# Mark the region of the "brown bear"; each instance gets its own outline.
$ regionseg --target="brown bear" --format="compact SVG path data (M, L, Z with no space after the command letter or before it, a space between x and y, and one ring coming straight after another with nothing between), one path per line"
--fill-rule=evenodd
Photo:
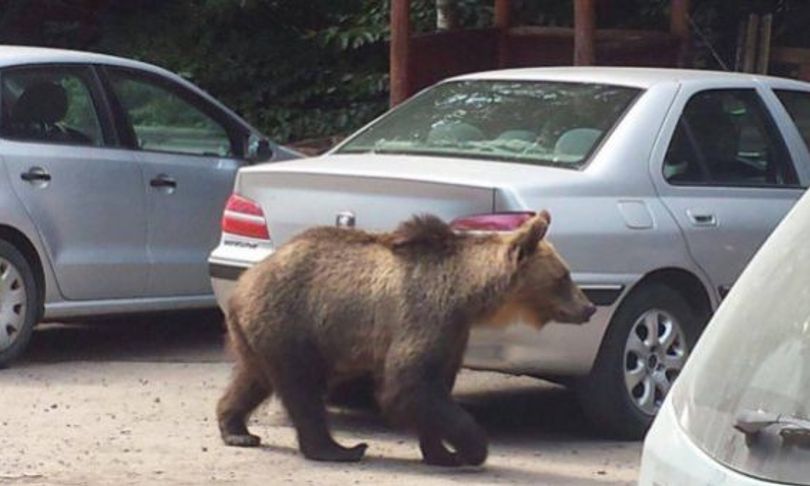
M380 408L390 419L416 431L425 463L437 465L481 465L488 455L485 431L450 396L472 325L508 322L519 316L538 327L550 320L583 324L596 310L572 281L566 265L544 237L551 217L544 210L512 233L462 234L432 215L416 216L388 234L332 227L315 227L290 240L272 255L243 274L233 292L226 315L229 336L237 358L233 378L216 408L223 442L235 446L257 446L261 440L247 431L246 420L254 409L276 391L296 428L300 451L309 459L328 461L358 461L365 454L366 443L344 448L333 439L327 426L324 395L336 383L371 374Z

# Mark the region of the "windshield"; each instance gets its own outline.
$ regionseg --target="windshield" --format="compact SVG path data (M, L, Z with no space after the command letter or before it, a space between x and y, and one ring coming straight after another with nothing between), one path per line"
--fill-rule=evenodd
M810 485L810 340L810 199L805 196L768 241L743 274L705 332L673 390L672 400L682 427L705 452L727 466L743 473L773 481Z
M560 166L578 169L582 167L604 136L614 125L638 94L638 89L598 84L514 81L476 80L444 83L428 90L376 122L338 149L337 153L362 153L367 152L462 157Z

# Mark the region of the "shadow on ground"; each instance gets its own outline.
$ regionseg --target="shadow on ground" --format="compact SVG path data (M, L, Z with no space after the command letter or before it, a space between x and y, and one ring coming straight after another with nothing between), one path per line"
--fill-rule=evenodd
M82 361L97 362L111 361L206 363L228 361L223 345L224 332L221 316L207 313L146 317L106 322L43 325L35 334L30 348L18 366L45 365ZM532 442L541 437L567 437L578 440L599 439L585 419L575 394L569 389L538 380L509 378L491 373L471 373L460 381L455 398L489 431L493 440L506 440L511 443ZM390 429L375 408L369 387L365 386L349 392L354 396L347 400L345 396L334 402L332 420L336 429L382 432ZM488 378L479 380L478 374Z
M473 391L461 389L454 394L458 402L475 417L478 422L488 430L492 440L507 440L511 442L536 441L539 436L556 437L566 436L584 440L600 440L586 419L574 392L564 387L539 380L526 380L519 386L495 386ZM342 400L333 406L333 423L336 429L379 431L388 427L370 399L358 399L348 403ZM489 381L498 381L497 377Z
M226 360L223 350L224 329L221 314L214 312L196 312L179 314L147 316L132 318L64 324L43 324L34 333L30 347L18 365L83 361L127 361L214 362Z

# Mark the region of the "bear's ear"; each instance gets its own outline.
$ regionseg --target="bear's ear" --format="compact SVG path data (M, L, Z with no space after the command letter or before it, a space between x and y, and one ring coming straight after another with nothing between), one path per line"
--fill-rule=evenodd
M508 253L509 257L512 261L519 262L535 253L540 242L546 234L551 217L548 211L544 210L523 223L516 231L509 241L509 248Z

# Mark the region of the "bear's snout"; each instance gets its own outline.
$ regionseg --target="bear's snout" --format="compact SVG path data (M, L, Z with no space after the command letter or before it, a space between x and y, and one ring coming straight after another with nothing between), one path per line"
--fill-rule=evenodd
M590 304L586 305L583 311L582 316L583 316L582 323L588 322L592 316L596 313L597 309L597 307L592 303L588 303Z
M587 304L583 305L577 310L573 310L569 309L566 313L566 310L560 309L554 320L561 323L579 324L583 324L589 321L592 316L596 313L597 308L593 303L589 302Z

